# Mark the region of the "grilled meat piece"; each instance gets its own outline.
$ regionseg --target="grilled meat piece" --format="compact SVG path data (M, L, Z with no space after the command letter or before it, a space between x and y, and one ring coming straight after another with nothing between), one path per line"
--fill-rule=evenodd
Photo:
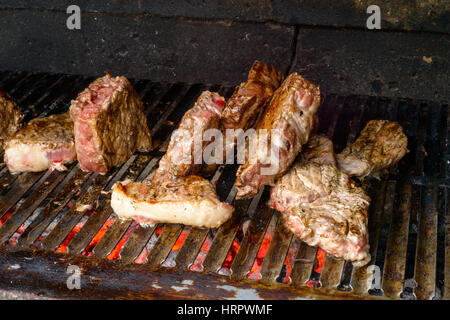
M242 83L236 87L233 94L223 111L222 116L222 123L225 128L230 129L241 129L245 130L253 126L254 123L266 103L272 96L274 92L280 85L282 78L282 74L271 65L259 61L255 61L250 69L247 81Z
M18 130L20 126L20 122L22 121L23 117L21 113L18 109L12 98L7 94L0 89L0 153L4 151L4 146L8 138Z
M336 161L334 152L333 143L327 136L319 134L312 134L308 142L305 146L301 154L302 159L307 162L311 161L320 164L329 164L336 165Z
M141 183L130 183L128 184L119 182L114 185L112 191L111 205L116 214L120 217L136 219L139 223L177 223L199 227L216 228L220 226L231 217L234 208L229 204L220 202L213 185L207 180L198 176L188 176L166 181L162 183L155 183L148 185Z
M236 199L255 196L264 185L272 185L274 180L286 172L304 145L308 141L315 122L314 118L321 101L319 88L306 80L297 73L291 73L284 81L274 94L266 110L262 113L257 122L255 139L263 140L262 128L268 134L268 148L260 148L258 143L258 149L246 159L245 163L239 167L235 184L237 191Z
M339 169L351 176L364 178L372 173L391 166L399 162L402 157L406 154L408 141L400 124L385 120L371 120L361 132L355 142L347 146L340 154L336 155Z
M64 164L72 162L76 160L76 155L73 131L73 123L68 113L41 118L37 118L32 120L25 126L10 137L6 144L4 159L11 173L26 172L36 172L48 169L65 170Z
M275 186L271 191L271 206L282 213L287 227L304 242L311 246L318 246L333 256L350 260L357 266L366 264L370 259L368 238L367 215L370 199L362 189L356 186L350 178L332 163L321 163L323 152L317 152L317 158L310 157L306 159L302 156L286 174L278 180ZM322 143L318 145L318 150L331 143L323 138Z
M112 77L108 72L104 77L98 78L79 94L76 100L72 100L70 108L70 114L74 122L74 131L77 154L80 167L86 171L93 171L104 175L111 167L121 165L137 150L142 151L150 151L152 147L152 141L145 114L143 112L143 104L138 95L129 82L124 76Z
M194 106L184 114L179 126L172 134L166 154L162 158L159 163L159 167L155 173L154 180L164 180L172 178L181 177L199 173L202 167L202 163L201 159L196 159L194 152L202 156L204 148L211 142L205 141L202 138L205 131L209 129L218 129L220 124L221 114L226 100L216 92L204 91L199 97Z

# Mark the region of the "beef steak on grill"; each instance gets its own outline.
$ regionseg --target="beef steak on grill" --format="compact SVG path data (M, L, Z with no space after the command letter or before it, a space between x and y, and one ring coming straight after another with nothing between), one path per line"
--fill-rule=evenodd
M21 113L18 109L12 98L7 94L4 91L0 90L0 153L4 151L4 146L8 138L18 130L20 126L20 122L22 121L23 117Z
M250 69L247 81L242 83L236 87L232 96L228 101L222 113L222 123L225 128L230 129L241 129L245 130L253 126L254 123L266 103L272 96L274 92L280 85L282 78L282 74L271 65L259 61L255 61Z
M268 148L259 148L254 154L250 153L244 164L239 167L235 184L237 191L236 199L255 196L263 186L273 184L274 180L286 172L304 145L309 139L310 134L315 124L315 115L320 105L320 89L296 73L291 73L284 81L274 94L266 109L259 118L256 125L256 134L254 138L259 140L258 136L262 136L260 130L265 129L269 139ZM277 167L274 173L266 174L261 169L273 166L276 160ZM270 136L272 128L280 134L276 138ZM271 142L279 151L273 150L269 153Z
M336 156L339 169L351 176L359 177L363 178L382 169L389 167L399 162L402 157L406 154L408 141L400 124L386 120L370 120L361 133L355 142L347 146L341 153Z
M310 246L318 246L333 256L350 260L356 265L364 265L370 260L368 236L368 208L371 200L362 189L356 186L349 176L338 169L332 161L332 142L325 137L316 138L312 137L311 143L304 148L310 151L307 157L302 156L284 176L279 179L271 191L271 206L282 213L285 219L286 225L293 233ZM314 148L320 151L316 153L312 152Z
M220 226L231 217L234 208L229 204L220 202L217 196L213 185L207 180L198 176L187 176L148 185L141 183L129 183L119 182L114 185L112 189L111 205L114 211L119 217L128 218L132 218L142 223L154 224L155 223L177 223L199 227L216 228Z
M37 118L32 120L26 125L10 137L6 144L5 151L5 161L11 173L26 172L36 172L48 169L65 170L64 164L72 162L76 160L76 155L73 131L73 123L68 113L41 118Z
M222 111L225 104L225 99L217 93L208 91L203 91L193 107L184 114L177 130L172 133L167 151L160 161L159 166L154 175L154 181L186 176L199 173L202 167L202 160L195 162L194 152L199 152L201 157L203 154L203 150L210 142L202 140L204 132L209 129L219 129ZM198 135L196 140L194 134ZM196 141L198 142L196 151Z
M152 141L145 114L143 112L143 104L138 95L128 80L123 76L112 77L108 72L104 77L98 78L79 94L76 100L72 100L70 108L70 114L74 122L74 131L77 154L80 166L83 170L97 172L104 175L111 167L123 164L136 150L149 152L152 148Z

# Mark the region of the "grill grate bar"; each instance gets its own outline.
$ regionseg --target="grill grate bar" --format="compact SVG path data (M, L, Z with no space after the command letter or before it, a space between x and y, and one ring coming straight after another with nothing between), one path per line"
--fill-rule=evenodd
M12 214L5 222L0 228L0 243L2 243L8 239L25 221L34 211L48 196L58 185L64 178L64 175L59 172L53 172L43 184L45 186L41 189L39 188L37 189L25 199L24 203L17 208L15 208Z
M327 255L326 256L320 278L321 280L322 286L336 288L340 282L334 283L336 279L340 279L340 275L342 274L343 262L334 258L334 257ZM330 99L324 101L324 107L327 107L327 115L326 120L329 116L332 120L327 132L327 136L334 141L334 137L338 134L336 129L340 119L343 115L343 111L344 99L341 97L337 97L330 101ZM313 260L312 251L308 250L304 253L298 252L299 257L305 257L306 261ZM309 266L306 263L303 267L307 268L301 271L302 274L308 273ZM294 265L294 269L299 269L300 265L296 267L297 261ZM298 285L303 280L299 275ZM301 246L298 251L303 250L304 246ZM335 147L335 152L338 152L336 145ZM299 272L301 270L295 270L295 273ZM297 277L294 273L293 276ZM338 274L339 278L336 278Z
M68 247L71 252L82 252L90 242L95 235L111 215L113 211L110 205L110 199L102 194L99 200L100 205L91 215L83 227L70 243ZM108 184L105 188L105 192L108 192L112 186L114 182L120 179L134 179L143 167L153 158L148 155L140 154L137 156L132 156L129 161L125 164L123 166L116 176ZM130 161L132 165L128 165Z
M14 85L9 89L6 91L12 96L14 96L14 93L18 91L29 82L36 76L29 72L16 79L14 79Z
M31 223L18 240L19 245L23 247L27 247L34 243L50 224L66 207L66 206L73 197L80 193L82 187L85 181L90 177L91 173L82 172L77 164L66 177L70 177L67 181L63 182L64 186L45 207Z
M189 269L192 264L194 263L195 259L199 253L202 245L205 241L209 231L209 229L201 228L196 228L192 227L175 259L176 264L176 268L180 270L185 270Z
M294 260L294 264L291 276L293 286L305 286L311 276L314 266L314 259L317 253L317 247L312 247L303 242L301 242Z
M112 176L101 175L93 174L94 179L93 179L85 192L79 199L64 215L47 237L44 239L42 244L44 249L51 251L56 250L85 214L91 214L96 202L100 194L111 178ZM114 169L113 174L114 175L118 169Z
M277 225L271 242L265 258L262 265L261 270L261 274L263 282L270 284L271 283L277 281L283 266L293 235L285 226L284 219L279 213L275 213L275 210L271 209L273 213L279 215Z
M30 73L24 72L16 72L18 73L13 73L4 80L2 86L2 90L6 91L7 92L11 92L12 89L21 81L25 78L30 75Z
M93 249L92 252L94 257L100 258L104 258L108 256L113 250L117 245L132 223L132 221L128 220L116 219L112 225L108 228L106 232Z
M183 230L184 226L179 224L165 224L161 233L155 244L149 253L148 258L148 263L149 267L154 268L158 267L162 264L169 254L173 246L177 240Z
M387 245L384 269L383 274L383 291L386 296L394 299L399 298L403 288L403 281L405 273L409 223L411 199L411 185L405 184L400 187L399 204L397 209L392 216L391 224L387 241Z
M120 252L120 256L122 261L126 263L130 263L134 261L139 255L154 232L156 230L157 224L151 226L145 226L145 227L138 225L134 230L130 238L125 244Z
M32 173L28 174L23 174L18 177L16 182L9 192L4 195L0 200L0 218L13 206L19 201L22 197L35 183L41 179L44 173Z
M242 200L236 200L234 203L235 210L232 217L218 229L218 231L213 241L203 264L203 270L206 272L218 272L220 269L232 245L242 221L251 202L251 199L244 199ZM230 194L234 194L233 198L234 198L236 189L232 188Z
M414 292L417 298L421 300L428 300L433 298L435 294L436 285L435 281L436 277L436 261L437 239L437 187L428 187L423 189L423 199L422 210L420 211L418 237L416 252L416 257L414 278L417 285L415 288Z
M247 277L249 274L256 258L273 214L273 211L265 204L269 201L270 195L269 189L265 188L252 200L258 204L248 226L247 232L245 232L242 242L231 266L232 278L236 280L241 280ZM249 206L254 207L254 202Z
M444 263L445 267L444 274L444 299L450 300L450 195L447 188L446 191L446 202L445 223L445 259Z

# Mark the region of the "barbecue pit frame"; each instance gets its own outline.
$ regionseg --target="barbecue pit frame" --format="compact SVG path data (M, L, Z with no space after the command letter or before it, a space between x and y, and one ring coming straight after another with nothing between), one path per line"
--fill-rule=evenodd
M371 290L372 273L342 260L326 257L320 278L313 274L317 249L301 243L285 230L279 214L267 206L268 188L256 198L234 201L233 183L236 166L220 166L212 177L222 201L233 202L236 208L233 218L218 230L192 228L177 255L175 268L161 267L185 226L165 224L145 263L137 265L133 262L147 245L157 227L136 227L120 253L120 259L111 261L106 259L131 225L131 221L116 219L97 244L89 257L80 255L111 215L108 192L114 182L127 179L142 181L154 170L167 145L171 132L202 90L217 90L228 98L234 88L200 84L164 84L141 80L131 81L143 99L151 130L157 145L156 151L149 153L135 153L123 166L113 169L105 176L82 172L76 164L70 165L67 172L27 173L12 177L3 165L0 169L0 220L10 213L0 228L0 289L13 290L42 297L58 298L189 299L422 299L450 299L450 221L448 207L449 166L448 149L450 119L446 102L435 102L360 96L342 96L326 94L319 112L321 132L333 138L337 149L342 149L347 142L353 141L367 121L375 118L397 120L403 125L409 140L410 153L380 181L372 180L368 189L372 200L369 211L369 222L372 262L381 269L381 290ZM93 78L66 75L1 72L0 84L15 97L24 110L25 120L67 110L70 102ZM260 280L246 279L265 234L271 225L274 237L262 263ZM288 284L277 282L289 250L294 244L298 245ZM207 236L212 236L213 240L203 264L203 272L189 271ZM67 289L68 265L77 265L82 271L81 291ZM233 243L239 237L240 246L231 264L232 273L228 276L219 273ZM68 253L54 253L80 221L86 222L67 246ZM33 216L15 245L5 243ZM306 283L313 278L321 283L321 288L309 288ZM245 220L250 220L247 233L241 232ZM50 232L42 239L38 239L46 230Z

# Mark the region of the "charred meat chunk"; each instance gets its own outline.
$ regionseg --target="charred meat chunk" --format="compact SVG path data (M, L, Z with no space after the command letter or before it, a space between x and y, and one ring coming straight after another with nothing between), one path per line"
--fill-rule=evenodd
M153 183L149 185L142 183L129 183L119 182L114 185L112 191L111 205L114 211L119 217L126 218L132 218L141 223L151 224L158 223L177 223L199 227L216 228L220 226L230 218L234 209L230 204L220 202L213 185L207 180L198 176L187 176L178 178L160 183Z
M203 135L206 130L211 129L219 129L222 111L225 105L225 99L217 93L208 91L203 91L193 107L184 114L178 128L172 133L167 151L160 161L159 166L154 175L154 180L163 180L197 174L201 171L203 162L201 158L196 161L195 152L202 158L204 148L211 142L203 141Z
M0 153L4 151L4 146L8 138L18 130L20 126L20 122L22 121L23 117L21 113L18 109L12 98L7 94L0 89Z
M336 156L339 169L349 175L362 178L380 170L387 168L399 162L407 152L407 146L408 142L406 137L400 124L386 120L371 120L361 132L355 142L347 146L341 153Z
M39 172L47 169L66 170L65 164L70 163L76 160L76 155L73 131L73 123L68 113L42 118L37 118L32 120L26 125L10 137L6 144L5 151L5 161L11 173L28 172Z
M123 164L136 150L149 152L152 148L152 141L146 117L143 111L143 104L138 95L128 80L122 76L112 77L108 72L104 77L98 78L93 82L72 101L70 108L70 114L73 120L76 149L80 166L84 171L92 171L104 174L112 167Z
M271 191L271 206L282 213L287 227L299 238L311 246L319 246L330 255L352 261L355 265L360 266L365 264L370 260L368 236L368 208L371 200L362 189L356 186L349 176L342 172L332 163L321 163L322 154L318 152L319 162L310 157L306 159L302 156L284 176L279 179Z
M237 191L236 199L255 196L264 185L273 185L275 179L284 174L289 168L304 144L308 141L312 130L315 124L315 117L321 101L319 88L296 73L291 73L284 81L274 94L266 109L259 118L256 125L256 134L253 138L258 140L258 147L256 152L250 154L246 159L244 164L239 167L235 184ZM267 145L263 148L259 147L262 140L267 138Z
M230 129L241 129L245 130L253 126L258 116L261 112L266 103L272 96L275 90L280 86L282 78L282 74L271 65L259 61L255 61L250 69L247 81L242 83L236 87L232 96L228 101L222 115L222 123L225 128Z

